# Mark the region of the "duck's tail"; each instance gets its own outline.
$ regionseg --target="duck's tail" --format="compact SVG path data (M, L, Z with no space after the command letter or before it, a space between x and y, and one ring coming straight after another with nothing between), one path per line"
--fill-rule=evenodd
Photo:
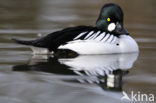
M12 38L12 40L19 44L21 44L25 45L30 46L31 50L32 48L33 54L47 54L51 53L48 48L47 49L44 45L43 47L39 42L36 42L36 40L28 40L30 41L16 39Z
M33 46L34 45L33 40L25 41L27 40L21 40L13 38L12 39L13 41L19 44L28 45L32 45Z
M53 39L46 36L46 37L39 38L34 40L21 40L13 38L12 39L13 41L19 44L21 44L33 47L45 48L49 50L50 51L55 51L57 47L57 46L54 45L53 40Z

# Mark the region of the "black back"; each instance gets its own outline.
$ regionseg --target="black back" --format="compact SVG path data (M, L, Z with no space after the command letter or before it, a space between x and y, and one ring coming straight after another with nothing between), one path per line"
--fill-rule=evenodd
M65 44L70 41L71 41L77 36L81 33L84 32L86 32L86 34L91 31L92 31L96 32L100 30L101 31L103 31L95 27L87 26L78 26L76 27L71 27L58 31L51 33L43 37L39 38L35 40L25 41L23 40L13 39L15 42L26 45L31 45L36 47L40 47L47 48L50 50L48 51L53 51L55 52L59 46ZM84 39L84 38L86 35L82 36L78 39Z

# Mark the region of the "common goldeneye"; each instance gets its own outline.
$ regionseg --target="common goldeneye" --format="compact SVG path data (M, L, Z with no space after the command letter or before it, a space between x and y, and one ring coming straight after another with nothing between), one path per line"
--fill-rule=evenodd
M12 39L16 42L21 44L28 45L34 47L44 48L44 50L37 49L41 52L37 52L39 53L44 52L42 53L56 52L59 50L70 50L75 52L78 54L103 54L122 53L133 52L137 52L139 51L138 46L136 42L129 34L124 27L123 22L123 11L118 5L110 3L112 4L105 4L102 8L99 16L94 27L90 26L79 26L66 28L62 30L51 33L46 36L38 38L39 39L27 41L25 40Z

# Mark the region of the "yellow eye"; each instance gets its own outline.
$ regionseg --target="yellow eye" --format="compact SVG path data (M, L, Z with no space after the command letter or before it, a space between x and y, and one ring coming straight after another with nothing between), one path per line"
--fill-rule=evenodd
M107 18L107 21L110 22L110 18Z

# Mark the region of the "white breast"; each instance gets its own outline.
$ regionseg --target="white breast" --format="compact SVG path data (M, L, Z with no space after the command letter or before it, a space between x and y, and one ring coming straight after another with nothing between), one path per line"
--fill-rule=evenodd
M130 36L126 35L121 35L120 38L120 49L121 53L132 52L138 52L139 50L138 45L134 39Z
M110 34L107 34L104 39L100 41L95 38L96 39L82 40L77 40L68 42L66 45L62 45L58 48L61 49L69 49L74 51L78 53L79 54L105 54L120 53L133 52L137 52L139 51L138 46L134 39L132 37L125 35L123 35L118 38L114 36L110 36Z

